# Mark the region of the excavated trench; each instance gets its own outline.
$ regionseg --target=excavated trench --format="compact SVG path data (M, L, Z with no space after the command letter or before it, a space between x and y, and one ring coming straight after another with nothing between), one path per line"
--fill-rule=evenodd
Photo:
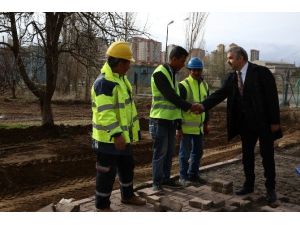
M23 129L0 129L0 211L34 211L52 202L56 202L63 198L74 198L78 199L87 197L93 195L95 182L95 156L91 149L91 141L90 137L91 129L91 125L81 126L67 126L61 125L53 128L31 127ZM229 159L234 157L240 153L241 148L238 137L228 145L226 138L225 107L221 106L211 111L210 133L205 139L205 150L202 165L205 165ZM140 121L142 131L143 140L133 146L136 165L135 170L135 184L139 184L143 182L151 179L152 142L148 134L148 118L142 117ZM291 132L295 123L289 122L291 119L290 113L283 113L282 117L286 123L284 129ZM178 161L177 157L178 149L178 145L173 160L173 169L172 173L178 173ZM117 181L114 188L118 188Z

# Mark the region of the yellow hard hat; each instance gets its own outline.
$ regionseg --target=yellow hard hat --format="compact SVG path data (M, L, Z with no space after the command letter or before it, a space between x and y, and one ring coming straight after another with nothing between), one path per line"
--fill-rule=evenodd
M116 58L119 58L128 60L132 62L135 62L132 51L130 47L130 43L122 41L117 41L113 43L112 43L107 50L106 55L109 56Z

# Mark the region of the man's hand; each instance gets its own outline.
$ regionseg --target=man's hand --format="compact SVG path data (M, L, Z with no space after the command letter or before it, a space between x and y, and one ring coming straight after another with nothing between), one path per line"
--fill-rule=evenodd
M271 132L273 133L279 130L280 128L280 124L271 124Z
M209 127L207 122L205 123L204 124L203 130L205 135L209 134Z
M192 106L190 110L192 110L190 111L196 114L202 114L200 113L204 112L204 108L202 104L197 103L193 103L195 104L192 104Z
M119 150L124 150L126 146L126 143L124 137L122 135L121 133L121 135L114 137L114 144L116 149Z
M181 140L183 135L182 130L177 130L176 133L176 137L177 141L180 141Z

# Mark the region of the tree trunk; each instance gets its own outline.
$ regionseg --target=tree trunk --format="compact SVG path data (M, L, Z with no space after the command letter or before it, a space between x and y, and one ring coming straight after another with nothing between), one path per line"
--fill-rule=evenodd
M91 73L89 68L87 68L87 74L85 84L85 102L88 102L90 99L90 78L91 74L89 73Z
M41 114L42 118L42 126L46 127L50 127L54 126L53 113L52 114L51 100L46 97L43 98L45 99L40 99Z
M12 90L12 99L16 99L16 91L15 90L16 82L13 78L11 90Z

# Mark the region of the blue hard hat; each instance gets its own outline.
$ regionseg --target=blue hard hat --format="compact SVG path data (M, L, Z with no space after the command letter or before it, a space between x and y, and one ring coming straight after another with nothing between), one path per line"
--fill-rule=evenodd
M203 63L199 58L195 57L194 57L190 59L187 65L187 68L190 69L202 69L203 67Z

